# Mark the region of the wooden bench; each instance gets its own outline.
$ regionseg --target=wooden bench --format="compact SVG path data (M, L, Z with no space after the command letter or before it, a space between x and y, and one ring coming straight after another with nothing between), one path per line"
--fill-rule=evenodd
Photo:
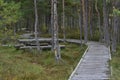
M30 43L35 43L37 41L34 39L18 39L19 44L20 43L25 43L23 44ZM52 43L52 39L50 38L41 38L37 40L41 43ZM61 39L59 39L59 42L63 42L63 40Z
M20 39L19 38L18 43L23 44L27 46L35 46L36 44L36 40L34 39ZM51 45L52 43L51 44L51 39L38 39L38 40L41 46L42 45Z
M36 40L34 39L18 39L18 42L22 43L27 42L36 42ZM50 42L52 40L48 38L43 39L45 38L41 39L38 39L39 42Z
M18 43L20 44L16 45L15 44L15 48L18 50L19 49L36 49L37 47L36 40L34 39L18 39ZM52 39L50 38L39 38L38 40L40 44L40 48L43 49L51 49L52 45ZM65 45L59 45L60 48L65 48ZM60 40L59 39L59 41L60 41Z
M17 44L13 46L17 49L15 50L19 50L21 46L24 46L24 44Z
M23 46L18 49L24 49L22 50L27 49L36 49L38 47L36 46ZM46 46L40 46L41 49L51 49L52 46L50 45ZM59 45L60 48L65 48L65 45Z

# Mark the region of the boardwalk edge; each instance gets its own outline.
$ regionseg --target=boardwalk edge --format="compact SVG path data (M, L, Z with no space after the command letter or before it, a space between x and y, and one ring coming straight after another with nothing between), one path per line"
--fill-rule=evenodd
M89 48L89 46L88 46L80 60L76 67L68 79L69 80L71 80L77 69L81 63L88 50Z
M113 75L113 71L112 73L113 69L112 71L112 66L110 65L109 64L110 68L110 79ZM109 47L109 59L111 62L112 58L110 49L110 45Z

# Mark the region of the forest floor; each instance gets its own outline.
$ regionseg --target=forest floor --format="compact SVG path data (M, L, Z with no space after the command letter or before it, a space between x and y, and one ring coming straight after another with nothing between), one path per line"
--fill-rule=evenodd
M86 49L86 47L87 46L83 45L82 46L70 43L66 43L65 45L66 45L65 49L62 49L61 52L62 58L64 62L64 63L57 64L54 57L54 52L53 54L50 50L42 51L42 54L38 54L33 51L29 52L20 50L16 50L15 48L11 46L12 47L0 47L0 80L67 80L70 75L74 69Z
M112 56L111 65L112 75L111 80L120 80L120 44L117 48L117 52L113 53Z
M65 63L59 64L56 63L54 57L54 53L48 50L47 51L43 51L42 54L37 54L33 51L27 52L25 52L21 50L17 50L13 47L0 47L0 79L7 80L57 80L67 80L70 75L78 63L82 56L86 48L86 47L84 44L81 48L80 45L78 43L82 43L78 40L72 39L73 40L67 39L67 42L72 42L70 43L65 44L66 46L66 48L62 50L61 49L62 59L63 59ZM117 51L116 53L112 55L112 59L111 64L112 68L112 76L111 80L120 80L120 62L119 64L120 56L120 46L118 46ZM79 45L73 44L72 44L72 43L76 43ZM83 41L82 41L83 43L85 42Z

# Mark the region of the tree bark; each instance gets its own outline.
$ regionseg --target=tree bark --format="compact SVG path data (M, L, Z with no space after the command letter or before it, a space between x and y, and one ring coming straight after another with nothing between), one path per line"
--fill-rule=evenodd
M108 24L108 13L106 0L103 0L103 19L104 31L104 36L105 42L107 45L107 47L110 43L109 33Z
M53 20L54 18L53 23L53 31L54 35L53 38L54 44L53 42L54 47L55 57L58 62L61 58L60 51L60 50L58 38L58 21L57 8L57 0L53 0Z
M53 3L54 0L51 0L51 27L52 33L51 31L52 39L52 46L51 50L54 51L54 32L53 29L54 31L53 23L54 21L53 14L54 8L53 10L53 5L54 1Z
M82 5L83 17L83 21L84 33L84 40L86 44L88 40L88 26L87 13L87 0L82 0Z
M80 10L78 16L79 14L79 22L80 34L80 41L82 44L82 7L81 0L80 1Z
M89 17L88 21L90 29L89 28L90 34L90 40L93 36L92 29L92 23L91 25L92 21L92 11L93 5L92 1L89 1Z
M63 39L65 43L66 38L65 25L65 11L64 0L62 0L62 4L63 8L62 18L63 20L62 21L63 33Z
M37 29L38 23L38 15L37 8L37 4L36 0L34 0L34 4L35 14L35 26L34 24L35 28L34 26L35 30L35 33L34 31L36 43L37 47L37 50L40 51L40 44L38 40L38 33Z
M118 20L118 16L114 15L113 20L113 29L112 42L112 52L116 52L117 40L117 32Z
M98 24L100 36L100 43L102 40L102 33L101 22L100 13L98 9L98 0L96 0L95 7L98 17Z
M118 14L115 12L114 11L116 9L120 9L119 2L120 4L120 1L119 0L115 0L113 4L113 21L112 32L112 44L111 49L112 47L112 52L116 52L117 44L117 43L119 40L119 28L120 30L119 25L119 20L120 22L119 18L120 18Z

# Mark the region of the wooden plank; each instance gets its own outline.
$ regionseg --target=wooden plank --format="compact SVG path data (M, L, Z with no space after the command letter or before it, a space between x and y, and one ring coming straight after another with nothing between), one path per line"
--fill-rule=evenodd
M35 35L32 33L26 33L20 36L22 38L32 38L32 35Z
M25 43L26 46L36 46L36 43ZM44 42L40 43L40 46L47 46L51 44L49 43L42 43Z
M19 50L21 46L24 46L24 44L17 44L13 46L18 50Z
M75 70L73 74L72 74L68 80L109 80L110 76L109 62L108 64L108 62L110 58L109 56L110 52L109 54L109 48L108 48L102 44L94 42L88 42L89 49L88 50L84 57L82 59L80 63L79 65L78 63L78 66Z
M19 42L36 42L36 40L34 39L18 39ZM49 38L41 38L43 39L38 39L40 43L41 42L50 42L52 40Z
M34 39L18 39L18 42L22 42L20 43L25 42L35 42L37 41L33 38ZM39 38L39 40L38 38L39 42L51 42L53 40L50 38ZM59 41L63 41L63 39L59 39Z
M38 47L35 46L22 46L24 47L20 47L20 49L34 49ZM46 46L40 46L41 49L51 49L52 46L50 45ZM60 45L60 48L65 48L65 45Z

